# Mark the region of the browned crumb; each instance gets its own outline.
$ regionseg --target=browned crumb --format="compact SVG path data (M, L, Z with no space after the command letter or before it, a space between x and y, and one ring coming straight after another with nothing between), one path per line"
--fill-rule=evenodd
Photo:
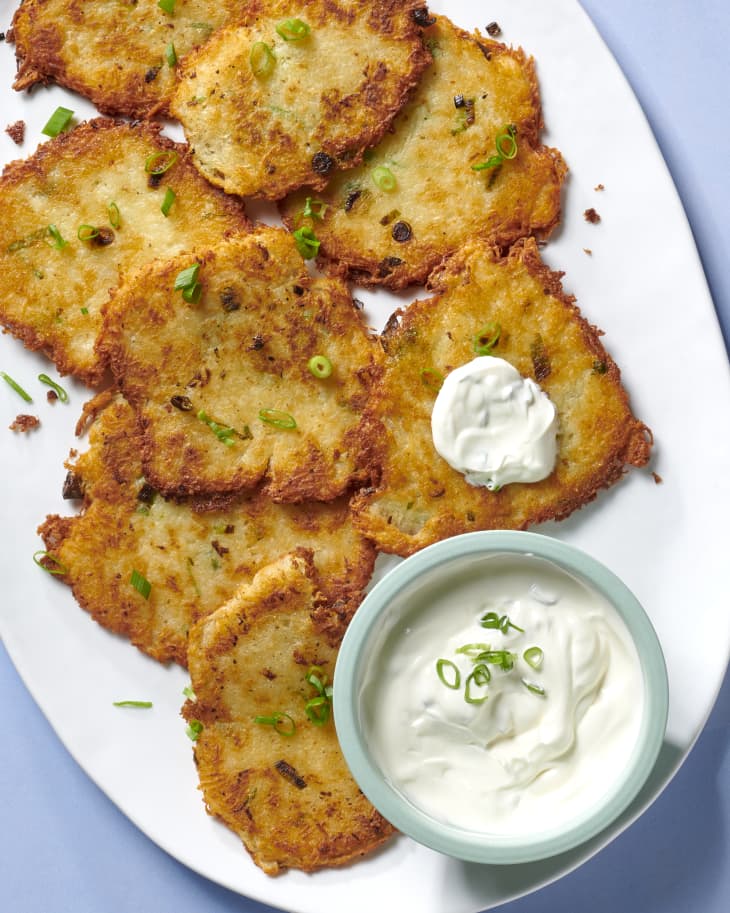
M584 253L589 256L592 256L592 249L587 248L583 248Z
M596 191L601 191L605 190L604 184L600 183L596 185L597 186L593 189Z
M486 30L488 34L492 37L496 37L501 35L502 31L499 25L496 21L492 21L486 26Z
M24 140L26 124L23 120L19 120L9 125L5 129L5 131L17 145L21 145Z
M27 432L39 426L41 421L38 417L26 414L19 414L9 427L10 430L20 432Z
M59 397L55 390L49 390L46 395L47 401L52 404L57 401Z
M654 471L651 472L652 476L656 484L661 484L663 483L663 479L659 474Z
M594 208L590 208L584 211L584 217L586 221L592 224L596 224L601 221L601 217Z

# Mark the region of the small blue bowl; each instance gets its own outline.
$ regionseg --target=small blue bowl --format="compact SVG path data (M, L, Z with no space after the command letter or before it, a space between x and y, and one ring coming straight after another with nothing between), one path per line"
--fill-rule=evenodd
M335 723L343 754L357 783L371 802L397 829L430 848L462 860L494 864L526 863L553 856L585 842L610 825L632 801L650 774L664 738L668 709L668 682L663 654L652 624L634 595L612 572L587 554L563 542L538 534L515 531L484 531L453 537L422 550L393 568L368 594L350 624L341 647L335 671L333 695ZM517 555L547 560L602 595L616 610L630 632L640 660L644 689L643 708L636 741L627 762L615 771L615 780L597 800L587 803L585 809L556 826L543 827L530 834L503 834L444 823L416 806L383 772L370 751L360 694L365 674L386 631L392 631L404 617L415 618L428 596L482 560L500 555Z

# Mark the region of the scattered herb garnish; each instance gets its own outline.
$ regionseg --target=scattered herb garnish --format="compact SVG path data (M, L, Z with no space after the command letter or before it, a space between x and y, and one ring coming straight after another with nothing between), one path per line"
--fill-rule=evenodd
M464 698L467 703L474 704L480 704L488 699L488 694L485 693L478 696L472 693L472 688L485 688L491 680L491 674L487 666L483 664L478 664L467 678L465 682Z
M333 368L331 361L325 355L314 355L308 362L307 366L311 374L318 379L325 379L331 376Z
M87 242L99 236L99 228L88 224L83 224L78 227L77 235L78 239L83 242Z
M472 170L479 171L500 166L506 160L514 159L517 153L516 128L512 125L508 125L495 137L495 145L497 153L484 162L471 166Z
M175 192L170 187L166 187L165 194L160 208L162 213L166 217L168 217L173 204L176 198Z
M438 371L432 368L425 368L420 371L420 378L423 385L429 389L436 391L439 391L444 381L444 376Z
M129 582L136 591L146 600L148 600L151 592L151 583L140 572L135 569L133 569Z
M69 569L58 559L56 558L48 551L41 550L34 553L33 558L34 563L48 573L54 576L62 576L68 573ZM47 562L51 562L51 567Z
M524 634L524 629L523 629L512 622L507 615L500 616L495 612L487 612L480 620L480 625L485 628L497 629L506 635L510 627Z
M328 721L331 711L332 686L327 684L327 673L319 666L310 666L304 678L317 692L316 696L309 699L305 705L305 711L310 721L316 725L321 726Z
M192 741L196 741L199 739L200 735L204 728L202 722L196 719L191 720L186 728L186 733Z
M293 232L293 234L298 252L305 259L311 259L317 256L321 242L317 239L315 234L311 228L307 227L301 227Z
M174 68L177 64L178 60L175 47L173 42L170 42L167 46L165 50L165 56L167 64L170 68Z
M328 204L320 200L314 200L310 197L306 197L305 204L302 214L302 218L310 218L322 221L327 211Z
M282 712L276 712L269 716L258 716L254 717L254 722L258 724L272 726L277 733L286 737L290 737L294 735L296 730L296 726L295 722L291 716Z
M388 167L384 166L377 166L372 173L372 178L377 187L384 191L389 192L395 189L397 182L395 177Z
M113 702L113 706L118 707L148 709L153 707L153 703L150 701L126 700L122 700Z
M110 225L115 229L119 229L121 225L121 219L119 207L115 202L111 202L108 207L108 212Z
M3 371L0 371L0 375L13 390L25 401L29 403L33 402L32 397L11 377Z
M524 651L523 658L528 665L535 670L539 670L542 666L544 655L543 651L540 647L534 646Z
M187 686L182 690L182 694L191 701L195 702L197 699L196 695L191 686Z
M197 280L200 268L200 264L196 263L178 273L174 285L174 289L182 291L182 296L184 300L190 303L196 303L200 298L202 291L202 286Z
M297 428L296 420L288 413L274 409L263 409L259 411L259 419L264 422L278 428L291 430Z
M437 674L442 683L447 687L454 690L459 689L461 681L461 672L453 661L441 658L436 662L436 668ZM449 669L451 673L451 681L447 680L447 676L445 670Z
M197 418L209 427L220 441L227 446L233 446L234 442L233 437L235 436L244 437L236 432L234 428L220 424L209 417L205 411L201 409L197 414Z
M177 161L179 157L178 152L174 150L167 150L153 153L145 159L145 169L146 173L156 176L162 175L170 169Z
M300 41L306 38L310 35L311 29L307 23L297 17L280 22L276 27L276 32L286 41Z
M64 107L57 107L41 131L44 135L55 138L68 127L74 114L73 111Z
M478 355L483 356L492 354L492 350L497 344L501 335L501 325L497 322L487 322L474 338L473 343L474 352Z
M53 224L49 224L47 230L52 240L49 245L58 250L62 250L68 243L62 236L57 227Z
M176 0L158 0L158 7L170 15L174 14L176 2Z
M276 63L276 59L272 49L268 44L262 41L257 41L252 45L249 59L250 67L255 77L263 77L269 75L273 70Z
M534 683L530 682L523 678L521 681L524 686L532 693L542 696L546 695L544 688Z
M38 376L38 380L42 383L47 385L55 391L60 401L64 403L67 403L69 399L68 393L47 375L43 373Z

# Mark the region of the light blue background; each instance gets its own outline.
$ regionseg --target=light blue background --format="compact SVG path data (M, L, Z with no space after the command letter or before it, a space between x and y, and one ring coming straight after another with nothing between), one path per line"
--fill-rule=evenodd
M0 646L0 716L3 738L0 790L0 909L13 913L263 913L271 909L234 894L190 872L151 843L97 789L65 751L18 678L4 650ZM727 222L730 212L730 4L727 0L582 0L621 65L646 112L684 202L727 340L730 336L730 279ZM726 679L712 715L694 750L666 791L636 824L593 860L552 886L501 908L500 913L714 913L728 913L730 903L730 677ZM10 3L2 2L0 29L8 26ZM686 333L692 333L692 302L686 302ZM489 21L489 3L484 3L484 22ZM730 420L723 411L718 421Z

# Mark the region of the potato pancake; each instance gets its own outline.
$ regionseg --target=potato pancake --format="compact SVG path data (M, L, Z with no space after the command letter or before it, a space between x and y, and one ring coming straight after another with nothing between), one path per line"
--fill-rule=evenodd
M231 193L276 200L304 184L323 188L334 168L350 168L359 162L365 149L380 140L432 57L423 45L417 2L392 0L251 0L239 23L220 30L204 47L188 56L180 67L180 81L170 103L170 111L181 121L200 171L213 183Z
M137 647L159 661L186 664L188 630L192 623L219 607L262 566L300 545L313 549L315 567L322 573L323 591L345 622L356 608L373 569L374 547L353 530L345 498L327 504L275 505L259 491L218 503L165 501L145 480L140 459L141 441L132 408L119 396L100 414L91 427L89 449L70 466L65 493L83 497L82 513L71 517L49 516L39 529L51 558L50 568L72 588L76 600L100 625L131 640ZM147 598L138 577L138 590L131 582L134 571L151 586Z
M175 84L177 59L204 43L218 27L233 20L245 4L242 0L176 0L173 14L163 11L155 0L99 0L83 3L73 0L25 0L15 14L9 40L15 41L18 71L13 87L20 91L39 83L56 82L90 99L102 113L142 118L155 109L164 108Z
M601 344L598 331L587 322L560 286L560 277L541 263L534 238L514 246L508 257L501 259L483 241L473 240L430 277L435 296L395 314L382 338L387 355L383 378L374 389L366 418L373 423L369 433L382 442L382 475L376 488L360 491L354 499L355 524L383 550L405 556L442 538L478 529L513 529L567 516L623 476L626 465L641 466L648 461L651 446L649 430L632 415L618 369ZM429 423L440 377L475 357L475 342L486 325L500 329L492 354L510 362L523 376L535 379L556 406L559 424L556 464L552 474L540 482L508 484L494 491L470 485L435 452Z
M192 166L186 148L159 135L159 126L95 119L43 144L30 159L9 163L0 179L3 218L0 227L0 266L4 279L0 310L0 323L32 349L42 349L56 364L61 373L72 373L92 386L100 381L105 368L93 349L101 324L101 309L123 274L162 256L172 256L195 245L208 244L221 237L248 229L249 225L240 202L211 187ZM161 211L168 189L175 195L167 217Z
M189 664L196 701L187 701L182 712L200 734L195 744L195 759L206 807L240 837L256 864L271 876L288 867L309 871L354 861L382 844L395 830L370 804L350 775L339 746L326 690L333 676L338 646L344 632L318 594L319 583L307 551L300 550L259 571L252 583L241 587L230 601L190 630ZM308 703L321 697L316 708Z
M411 100L394 121L392 131L366 157L366 162L350 172L336 174L325 190L318 194L313 216L303 216L306 195L313 191L295 193L279 205L288 228L311 227L321 243L319 265L368 286L383 285L396 289L422 282L441 259L470 238L480 234L502 248L529 234L545 238L559 221L561 186L567 169L559 153L538 142L542 119L533 59L492 40L463 32L441 16L426 32L434 59ZM493 164L478 171L473 169L492 160Z
M312 279L292 237L282 228L259 227L255 232L219 243L215 248L157 263L120 288L109 303L101 345L124 394L141 416L144 432L143 461L147 480L166 495L241 491L266 478L266 492L277 501L329 500L340 495L352 484L372 477L371 446L358 431L368 391L381 359L381 348L365 329L345 285L338 280ZM179 276L191 276L196 271L193 300L188 301Z

